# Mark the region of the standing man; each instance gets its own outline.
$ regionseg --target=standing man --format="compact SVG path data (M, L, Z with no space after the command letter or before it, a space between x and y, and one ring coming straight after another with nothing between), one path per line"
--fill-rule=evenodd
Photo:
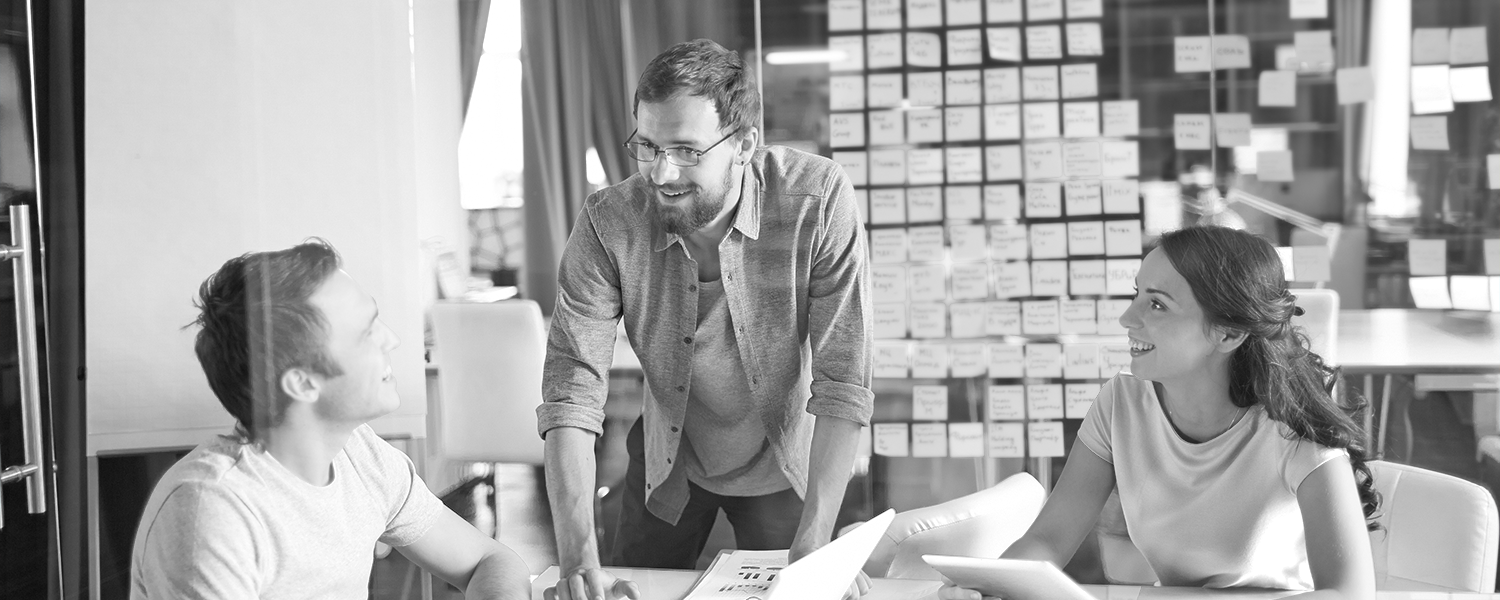
M602 570L594 529L594 440L601 432L617 323L621 318L645 373L643 413L626 438L630 458L611 563L622 567L693 568L720 509L727 514L740 549L789 549L793 561L830 542L861 429L872 414L870 357L872 332L866 249L851 185L841 169L829 159L782 147L759 147L760 100L750 74L738 55L707 39L677 44L654 59L644 70L635 94L636 129L624 146L640 166L637 175L588 197L563 254L544 376L544 403L538 410L539 429L546 441L546 470L562 573L556 595L566 600L638 597L634 585ZM869 585L861 576L858 594Z
M214 395L237 422L237 433L200 446L169 469L156 486L141 519L132 548L131 599L366 598L376 540L395 546L410 560L464 591L466 598L523 600L531 595L527 566L511 550L482 534L445 507L426 487L408 458L376 435L367 422L400 406L388 354L400 341L380 319L377 304L340 266L340 256L327 244L311 241L282 251L251 253L231 260L200 286L195 351Z

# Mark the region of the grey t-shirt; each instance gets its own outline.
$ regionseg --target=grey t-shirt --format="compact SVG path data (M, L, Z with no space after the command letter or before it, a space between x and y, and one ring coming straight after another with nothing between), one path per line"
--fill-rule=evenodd
M224 437L200 446L168 470L154 490L138 528L132 554L131 599L174 598L332 598L365 599L376 540L400 547L416 541L428 531L445 508L423 483L409 459L362 424L353 434L333 463L333 481L319 488L295 476L262 448Z

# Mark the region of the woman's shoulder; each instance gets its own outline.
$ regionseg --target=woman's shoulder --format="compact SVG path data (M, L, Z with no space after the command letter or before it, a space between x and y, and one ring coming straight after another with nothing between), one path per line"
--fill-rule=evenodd
M1135 402L1154 397L1154 392L1150 381L1138 378L1127 372L1122 371L1106 382L1101 390L1100 399L1107 397L1111 400L1117 402Z

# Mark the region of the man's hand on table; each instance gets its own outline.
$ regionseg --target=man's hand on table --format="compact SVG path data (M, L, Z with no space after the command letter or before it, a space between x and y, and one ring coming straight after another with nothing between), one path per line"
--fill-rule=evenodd
M600 567L580 567L558 581L555 587L547 588L544 593L544 600L618 600L624 598L639 600L641 596L638 587L634 582L617 577Z
M843 600L857 600L869 592L871 585L870 578L861 570L856 573L854 580L844 594ZM795 562L816 550L819 547L810 547L800 544L795 544L789 549L788 558L789 564Z

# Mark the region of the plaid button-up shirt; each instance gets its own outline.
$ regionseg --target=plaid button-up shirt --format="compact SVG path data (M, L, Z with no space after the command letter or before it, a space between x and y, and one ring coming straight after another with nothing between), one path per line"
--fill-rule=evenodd
M849 180L838 166L826 158L782 147L759 148L745 170L741 199L729 233L719 247L722 280L751 397L746 399L763 419L775 457L798 494L805 496L813 420L806 415L832 416L867 425L873 409L870 360L873 331L866 245ZM602 434L603 412L618 320L623 317L627 334L645 373L644 426L648 509L658 517L675 524L687 500L686 477L672 475L688 398L696 327L698 270L679 236L665 232L658 224L654 186L639 174L592 195L586 201L563 254L544 370L543 403L537 410L539 433L567 425Z

